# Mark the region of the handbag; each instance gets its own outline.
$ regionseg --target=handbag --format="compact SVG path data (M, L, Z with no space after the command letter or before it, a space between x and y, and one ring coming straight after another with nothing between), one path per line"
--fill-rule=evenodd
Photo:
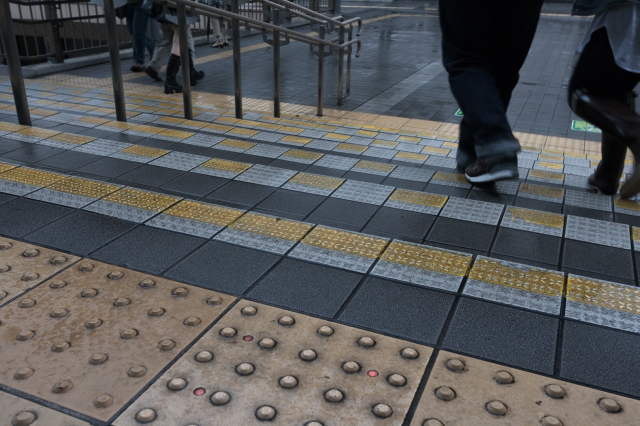
M141 10L154 20L163 13L163 8L162 4L157 3L152 0L143 0L141 7Z

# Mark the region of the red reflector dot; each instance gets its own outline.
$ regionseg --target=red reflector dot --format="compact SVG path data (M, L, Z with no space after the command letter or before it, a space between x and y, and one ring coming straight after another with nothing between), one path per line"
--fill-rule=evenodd
M200 387L201 388L196 388L193 393L197 396L201 396L205 394L206 392L206 390L205 389Z
M246 341L251 341L253 340L253 336L249 335L245 335L244 337L243 335L243 340Z
M367 373L368 376L371 377L376 377L380 374L375 370L369 370Z

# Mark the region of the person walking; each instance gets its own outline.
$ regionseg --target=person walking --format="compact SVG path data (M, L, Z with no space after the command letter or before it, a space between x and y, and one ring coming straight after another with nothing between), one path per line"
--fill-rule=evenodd
M601 129L602 133L601 152L603 156L595 171L588 179L588 184L602 194L613 195L617 193L624 168L624 162L628 147L635 158L636 168L632 176L619 191L623 199L635 196L640 190L640 115L636 114L634 88L640 81L640 0L631 1L601 0L579 0L574 3L573 15L596 15L579 48L581 55L575 67L569 86L569 102L572 109L577 115Z
M134 72L141 72L145 70L145 46L151 58L154 52L155 44L151 38L147 36L148 15L141 9L142 0L128 0L126 19L127 28L132 37L133 53L133 59L134 63L130 70Z
M514 89L519 79L519 72L529 51L538 23L543 0L439 0L439 12L442 34L443 64L449 75L450 88L464 114L460 127L459 142L456 159L458 168L463 169L467 179L474 184L518 177L517 156L521 146L513 133L506 116L506 112Z

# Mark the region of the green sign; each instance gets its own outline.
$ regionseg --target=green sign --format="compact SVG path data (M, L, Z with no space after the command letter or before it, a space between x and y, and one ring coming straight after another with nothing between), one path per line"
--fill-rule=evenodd
M461 109L458 109L455 114L457 116L464 116L464 115Z
M571 129L577 131L583 131L593 133L601 133L601 130L595 126L585 121L573 120L572 123Z

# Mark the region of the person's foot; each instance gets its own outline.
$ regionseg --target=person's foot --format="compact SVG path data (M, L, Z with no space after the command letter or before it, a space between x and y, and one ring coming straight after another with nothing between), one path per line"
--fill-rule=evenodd
M598 191L599 194L612 196L616 194L618 190L619 184L619 180L614 177L608 179L604 179L600 175L600 179L606 181L604 182L596 180L596 175L595 173L588 176L588 182L589 186Z
M154 80L160 82L162 82L162 77L161 79L157 71L150 67L146 67L144 71L148 75Z
M136 63L130 68L132 72L141 72L145 71L145 67L143 63Z
M467 180L472 183L485 183L505 179L516 178L518 177L517 158L507 158L503 160L496 162L489 166L480 159L477 159L476 162L468 166L465 170L465 175Z
M210 46L213 48L222 48L226 45L228 45L229 44L224 42L226 41L221 37L222 38L218 38L215 43Z

